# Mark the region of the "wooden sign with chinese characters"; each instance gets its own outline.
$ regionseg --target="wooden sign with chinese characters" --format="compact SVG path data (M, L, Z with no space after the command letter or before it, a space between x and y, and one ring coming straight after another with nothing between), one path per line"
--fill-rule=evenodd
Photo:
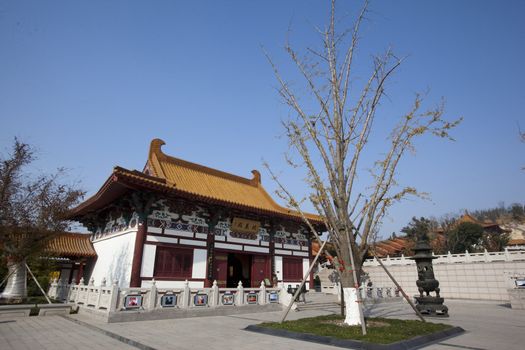
M233 220L231 228L232 231L243 233L256 234L258 233L260 226L260 222L258 221L243 219L235 217Z

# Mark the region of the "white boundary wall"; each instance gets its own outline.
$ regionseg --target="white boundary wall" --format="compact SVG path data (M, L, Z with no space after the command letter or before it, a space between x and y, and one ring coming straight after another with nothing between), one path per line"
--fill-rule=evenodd
M514 287L513 277L525 276L525 251L507 251L494 253L458 254L439 255L433 262L435 275L440 284L441 296L448 298L509 301L507 289ZM399 258L387 258L381 260L407 294L411 296L419 294L416 287L417 273L415 262L405 257ZM365 261L363 268L370 278L374 287L394 287L394 285L383 269L375 259Z
M110 284L118 280L118 286L122 288L126 288L130 286L131 268L133 257L136 234L136 230L127 230L93 242L93 245L98 257L95 264L90 278L100 281L104 279Z

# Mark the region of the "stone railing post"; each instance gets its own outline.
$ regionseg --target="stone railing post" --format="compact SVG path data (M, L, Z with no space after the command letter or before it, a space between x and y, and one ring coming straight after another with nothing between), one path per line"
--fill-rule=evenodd
M448 263L452 263L453 261L452 255L450 251L448 251L447 254L447 261Z
M62 300L64 299L64 288L60 280L56 279L56 290L54 299L63 301Z
M71 295L74 291L74 285L72 284L70 285L68 285L67 300L68 303L73 300L72 295Z
M509 252L507 247L505 247L504 251L505 261L510 261L512 260Z
M86 290L86 296L85 294L86 300L85 302L86 306L90 303L92 299L91 300L91 295L95 294L94 279L95 278L91 277L88 282L88 284ZM98 304L98 303L99 302L95 301L95 308L97 308ZM97 296L97 300L98 300L98 294Z
M118 280L114 280L111 289L111 299L109 308L109 312L113 312L117 311L119 294Z
M487 249L484 249L484 253L483 251L484 257L484 262L490 262L489 254L488 253Z
M146 308L152 311L155 309L157 300L157 291L156 282L153 278L152 280L152 285L149 292L150 293L148 303L148 307Z
M182 294L182 308L188 308L190 304L191 295L191 291L189 287L189 283L188 280L185 280L183 289Z
M55 299L57 298L58 290L58 285L57 280L58 279L54 278L47 293L50 298Z
M214 280L211 289L211 293L210 306L212 306L214 307L219 305L219 295L220 297L219 288L216 280Z
M80 294L81 288L84 287L84 279L82 276L82 279L81 277L77 286L77 292L75 296L75 300L74 301L77 305Z
M241 281L239 281L237 289L237 292L236 305L240 306L244 304L244 289Z
M62 300L66 300L64 301L69 302L69 298L71 289L71 285L64 281L60 280L58 281L59 285L60 293L59 295L61 299Z
M470 254L467 249L465 252L465 262L470 262L471 260Z
M266 289L266 285L265 287L264 281L261 281L260 287L259 298L259 304L261 305L265 305L267 302Z
M100 302L103 292L103 290L101 290L105 287L106 281L104 277L101 281L100 285L98 289L98 293L97 300L95 305L95 309L98 310L100 306Z

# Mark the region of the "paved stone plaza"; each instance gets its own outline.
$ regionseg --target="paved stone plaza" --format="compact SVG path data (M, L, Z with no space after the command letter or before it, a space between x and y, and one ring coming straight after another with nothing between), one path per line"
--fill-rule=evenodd
M215 349L219 348L270 349L335 349L333 347L248 332L242 329L249 325L280 318L281 312L262 313L214 317L201 317L185 319L131 322L107 324L99 322L86 315L71 315L71 320L58 316L16 318L0 321L0 349L14 349L132 349L138 347L144 349ZM451 338L423 348L436 350L453 349L488 350L497 349L520 350L524 348L525 340L525 311L511 309L506 305L494 302L447 300L446 304L450 307L450 318L436 320L463 327L467 332L457 337ZM378 316L416 319L407 303L383 303L369 308L370 314ZM327 308L323 310L310 310L290 313L290 319L337 312L338 308ZM124 344L125 339L132 341L135 346ZM121 342L107 334L121 338Z

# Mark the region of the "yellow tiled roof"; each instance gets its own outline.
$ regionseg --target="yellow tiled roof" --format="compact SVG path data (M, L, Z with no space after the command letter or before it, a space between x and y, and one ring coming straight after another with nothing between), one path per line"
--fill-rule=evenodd
M233 204L286 215L301 216L298 212L283 207L277 204L262 187L260 173L256 170L252 170L253 178L249 179L169 156L163 153L161 149L165 142L159 139L154 139L151 143L146 169L150 175L160 178L165 179L168 185L177 190L203 197L217 200ZM322 221L321 217L311 214L305 214L308 218L318 222Z
M90 240L90 236L88 234L72 233L61 233L47 242L44 250L54 255L64 257L95 257L97 255Z

